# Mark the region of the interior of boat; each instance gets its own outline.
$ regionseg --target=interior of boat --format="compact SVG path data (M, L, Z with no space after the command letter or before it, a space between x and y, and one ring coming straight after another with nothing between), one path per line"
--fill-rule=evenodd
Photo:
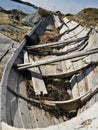
M1 101L3 102L1 115L2 121L6 122L8 125L19 128L31 129L36 128L43 128L54 125L59 124L77 116L84 111L94 104L98 101L98 93L97 95L98 87L98 66L97 68L98 60L97 61L98 53L98 48L97 41L98 33L92 28L88 28L84 27L79 23L71 21L66 18L63 19L63 24L58 16L54 15L49 15L46 19L41 19L39 23L37 23L30 33L31 34L26 35L20 46L13 55L9 61L3 76L2 85L2 96Z

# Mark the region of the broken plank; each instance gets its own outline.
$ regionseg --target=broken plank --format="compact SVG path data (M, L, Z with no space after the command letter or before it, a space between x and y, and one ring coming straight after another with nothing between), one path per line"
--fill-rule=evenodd
M43 93L43 94L47 94L47 92L45 84L41 74L40 69L39 67L35 67L30 69L32 78L32 82L34 90L36 95ZM32 62L34 62L32 58L30 56L29 58L30 62L34 63Z
M31 73L32 82L35 93L37 95L41 94L42 91L43 94L47 94L47 92L45 84L40 71L39 67L33 67L35 68L30 68L29 70ZM34 62L32 58L28 56L28 54L25 50L24 52L24 63L29 63L29 61L33 63Z

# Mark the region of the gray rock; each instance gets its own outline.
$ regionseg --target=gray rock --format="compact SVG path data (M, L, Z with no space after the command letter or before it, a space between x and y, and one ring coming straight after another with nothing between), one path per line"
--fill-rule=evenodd
M20 31L20 29L18 29L10 25L0 25L0 30L3 31L14 33L19 33Z
M22 24L24 24L24 25L33 27L34 25L38 23L41 18L38 13L34 13L36 14L31 14L26 16L26 17L22 19Z

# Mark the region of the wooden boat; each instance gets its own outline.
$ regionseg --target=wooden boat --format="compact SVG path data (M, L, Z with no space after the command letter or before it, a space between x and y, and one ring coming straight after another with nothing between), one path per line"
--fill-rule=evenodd
M61 130L67 128L68 126L71 130L74 125L71 128L70 123L77 121L76 118L80 120L79 114L97 102L98 98L98 79L97 81L98 73L97 67L98 61L98 50L97 39L98 35L96 31L92 28L88 29L75 22L67 20L65 17L63 23L61 23L59 17L54 15L51 15L46 18L40 20L40 22L35 25L29 35L26 36L19 47L14 53L9 61L6 66L2 79L0 91L1 100L0 109L1 129L7 130L23 128L24 130L37 128L40 129L46 129ZM53 35L53 28L59 29L59 33L55 36L49 37L48 40L43 43L39 42L43 39L48 35ZM71 120L68 119L77 116Z

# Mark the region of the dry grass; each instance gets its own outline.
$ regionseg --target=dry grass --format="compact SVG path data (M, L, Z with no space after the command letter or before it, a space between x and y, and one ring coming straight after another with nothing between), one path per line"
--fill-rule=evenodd
M8 16L8 14L2 13L0 13L0 24L10 24L10 20Z
M73 20L77 22L79 22L84 26L90 27L91 26L96 26L98 22L98 9L94 8L88 8L86 9L85 9L81 11L77 14L73 16L67 16L68 19Z
M26 34L28 33L30 29L26 27L27 28L23 27L22 26L21 22L15 21L12 19L10 19L9 14L1 13L0 14L0 24L3 25L9 25L18 29L20 29L20 32L18 33L9 32L5 31L0 31L1 33L7 36L16 41L21 42Z
M21 42L26 34L30 31L28 30L30 29L24 28L23 27L19 33L13 33L2 31L0 32L3 34L7 36L16 41Z
M54 39L52 38L57 35L58 33L59 35L59 30L56 28L54 28L52 32L44 34L44 35L40 37L40 42L42 43L46 43L52 40L50 39Z
M50 11L42 9L40 9L39 8L38 13L41 17L46 17L50 15Z

